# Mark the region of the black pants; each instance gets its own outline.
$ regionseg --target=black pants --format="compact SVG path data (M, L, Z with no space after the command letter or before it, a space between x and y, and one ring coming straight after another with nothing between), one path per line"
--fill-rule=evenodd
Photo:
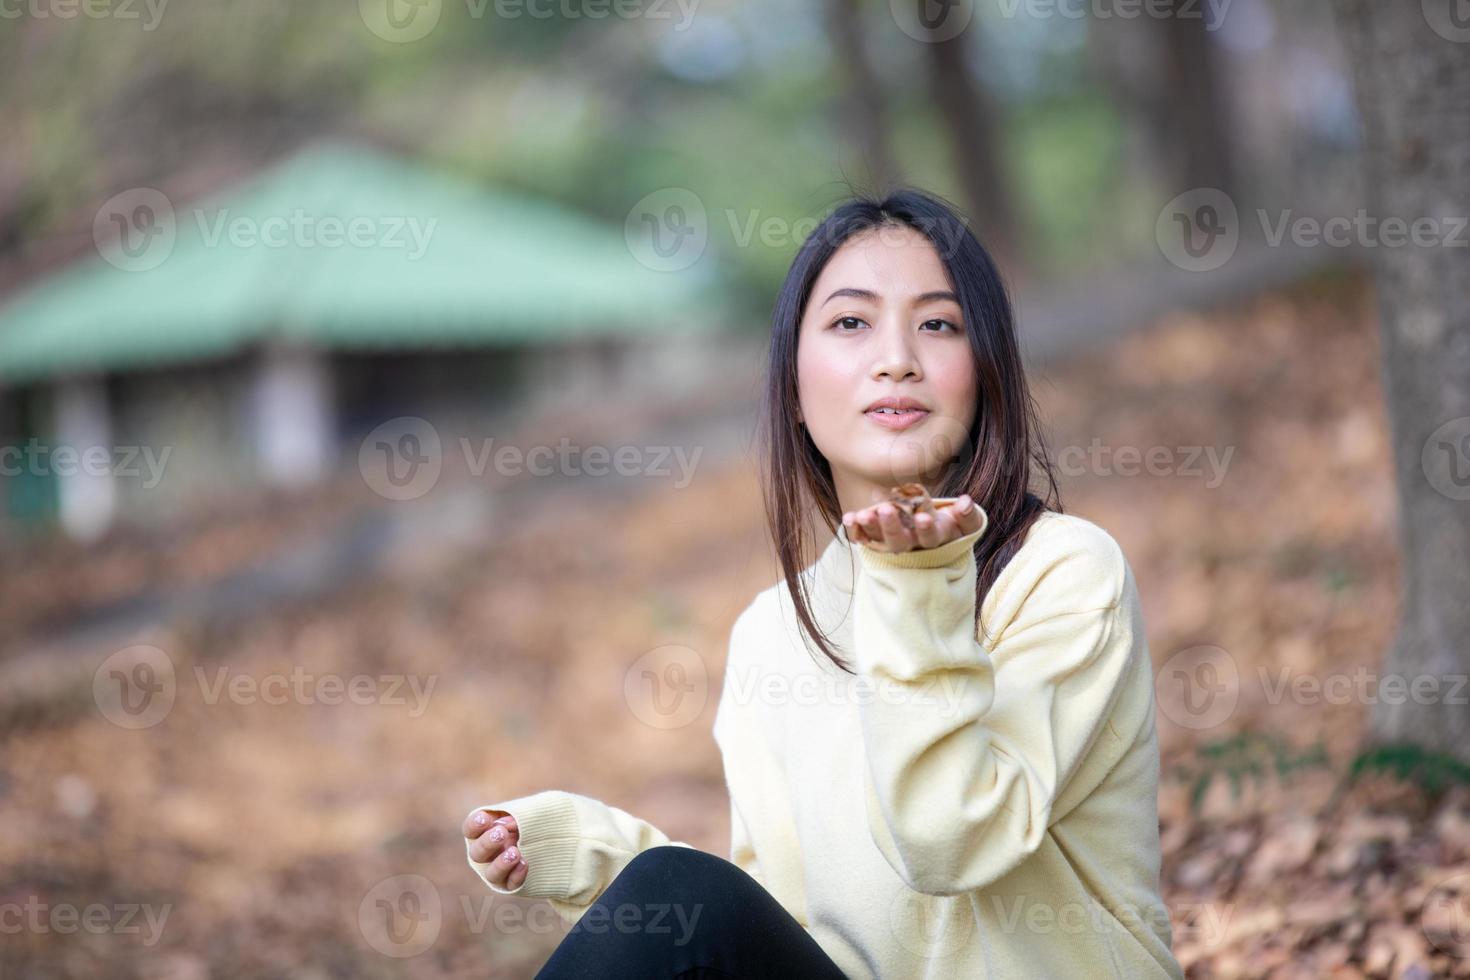
M844 975L798 922L746 872L721 857L687 847L667 845L650 848L636 855L569 931L535 980L583 980L715 980L721 978L845 980Z

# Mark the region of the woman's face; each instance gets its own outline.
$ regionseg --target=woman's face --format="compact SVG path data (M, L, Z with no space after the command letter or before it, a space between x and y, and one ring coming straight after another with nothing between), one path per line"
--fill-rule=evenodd
M935 491L949 461L966 448L977 407L977 386L972 354L958 303L944 267L930 241L910 226L887 226L851 238L839 248L816 279L799 327L797 365L800 414L817 448L830 463L842 510L856 510L884 498L893 484L919 480ZM884 398L905 399L916 407L903 415L882 415L868 410Z

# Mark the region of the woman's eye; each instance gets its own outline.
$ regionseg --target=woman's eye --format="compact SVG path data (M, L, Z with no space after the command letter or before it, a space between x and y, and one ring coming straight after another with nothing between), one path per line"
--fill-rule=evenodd
M835 321L834 325L840 328L847 324L861 324L863 321L856 317L852 316L844 316Z
M928 326L932 324L937 324L942 332L943 327L948 327L958 332L958 326L949 321L941 319L932 319L923 323L923 326Z

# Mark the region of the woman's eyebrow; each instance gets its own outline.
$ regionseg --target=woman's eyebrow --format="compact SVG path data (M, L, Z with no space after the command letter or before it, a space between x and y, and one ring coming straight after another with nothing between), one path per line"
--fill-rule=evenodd
M869 301L876 301L879 297L873 291L851 287L844 287L833 291L822 303L830 302L834 298L846 296ZM914 298L916 303L922 303L934 301L950 301L958 303L957 296L950 290L938 290L921 293Z
M834 290L823 302L824 304L836 298L846 296L869 301L875 301L878 299L877 294L872 291L864 289L849 287L845 287Z

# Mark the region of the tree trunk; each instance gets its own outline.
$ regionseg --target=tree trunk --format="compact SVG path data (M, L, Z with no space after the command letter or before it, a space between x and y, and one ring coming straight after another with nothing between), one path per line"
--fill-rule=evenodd
M1369 252L1375 265L1381 322L1382 371L1393 447L1403 571L1400 619L1382 676L1403 675L1409 696L1380 689L1372 709L1371 742L1408 742L1470 760L1470 691L1457 680L1470 672L1470 249L1463 224L1470 211L1470 43L1451 41L1436 31L1420 3L1373 0L1335 0L1341 32L1349 52L1365 136L1365 163L1370 215L1379 220ZM1422 245L1409 238L1398 246L1382 221L1399 218L1411 230L1419 220L1437 238L1435 244ZM1427 695L1414 695L1416 678Z
M1154 125L1155 141L1167 159L1171 159L1178 192L1201 187L1215 187L1234 197L1237 191L1228 92L1221 76L1221 55L1205 17L1210 5L1174 0L1172 15L1148 19L1155 27L1157 51L1163 85Z
M973 229L1007 272L1019 274L1023 263L1012 187L1002 156L997 110L971 72L966 53L967 43L976 31L972 28L947 39L925 42L929 72L929 88L950 140L957 180L972 216ZM930 0L916 0L923 5Z
M862 31L861 4L856 0L826 0L825 9L827 29L838 63L837 69L845 85L840 112L846 137L858 148L869 183L875 193L884 193L898 175L888 143L882 87L869 58Z

